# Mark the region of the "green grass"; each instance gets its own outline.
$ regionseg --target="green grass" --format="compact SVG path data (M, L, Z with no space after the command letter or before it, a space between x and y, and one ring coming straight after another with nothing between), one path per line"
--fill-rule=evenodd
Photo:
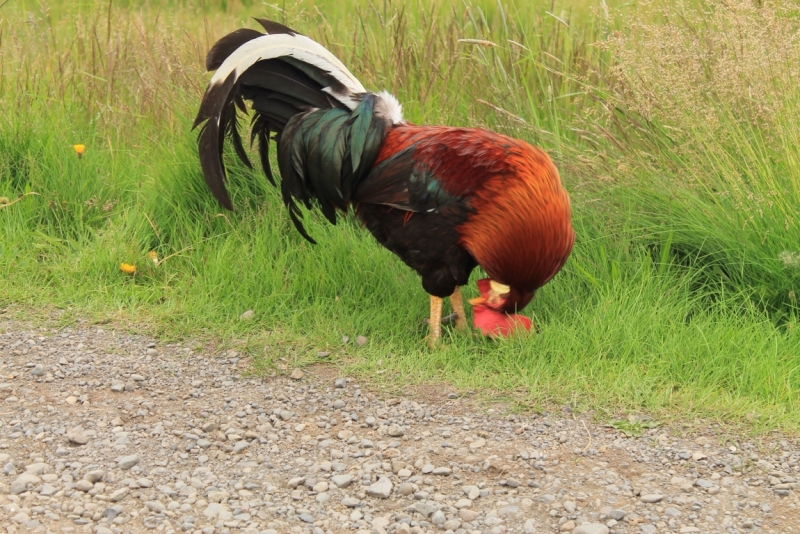
M800 429L800 334L795 293L800 287L800 236L797 208L800 203L799 87L780 66L800 57L800 48L785 47L775 61L762 62L766 50L796 25L796 11L711 4L683 13L647 11L622 1L606 14L589 2L444 2L378 3L303 2L286 9L246 1L72 3L17 0L0 8L0 196L16 203L0 207L0 303L31 314L55 307L69 310L68 317L142 325L152 333L172 338L199 337L240 344L256 358L257 369L314 362L318 350L332 350L332 360L390 387L435 380L536 408L563 402L610 419L638 412L692 424L697 417L745 425L755 431ZM326 44L370 88L391 90L401 99L409 121L487 127L543 146L554 156L572 196L577 242L567 266L526 309L538 327L535 335L495 341L446 330L443 346L431 351L424 343L428 299L416 276L349 217L333 228L315 213L307 213L307 228L320 244L312 248L293 230L277 192L263 177L231 162L231 186L236 212L223 214L203 183L190 126L208 76L201 70L204 53L217 37L249 22L250 14L280 19ZM737 36L725 31L737 23L768 29L742 43L743 57L726 56ZM709 47L691 70L695 34ZM342 344L342 336L369 336L365 347ZM138 266L135 278L120 272L121 261ZM78 142L88 147L80 160L71 147ZM458 39L483 39L497 46L464 43ZM248 308L256 312L251 321L238 320ZM146 255L153 250L163 262L156 266Z

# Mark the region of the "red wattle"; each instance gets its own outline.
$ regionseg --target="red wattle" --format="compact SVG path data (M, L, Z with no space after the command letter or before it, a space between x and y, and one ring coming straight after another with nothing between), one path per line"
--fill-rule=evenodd
M523 329L529 332L533 323L529 318L522 315L514 314L507 314L493 310L485 305L478 305L473 308L474 326L481 331L482 335L497 336L509 336L518 330Z
M477 280L476 284L479 291L482 297L488 298L491 287L490 283L492 279L488 278L485 278Z

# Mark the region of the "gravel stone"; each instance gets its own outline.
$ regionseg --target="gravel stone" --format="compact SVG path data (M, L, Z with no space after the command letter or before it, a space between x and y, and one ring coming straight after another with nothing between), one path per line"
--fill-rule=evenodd
M341 502L342 505L349 508L353 508L357 507L361 505L361 501L358 499L351 497L345 497Z
M114 502L119 502L127 496L130 491L130 489L126 487L117 490L113 492L109 495L109 501Z
M573 530L573 534L609 534L609 528L605 525L598 523L588 523L578 526Z
M77 426L70 429L67 433L67 439L71 442L77 445L85 445L89 442L89 438L86 434L82 427Z
M440 510L438 510L432 514L430 518L431 522L435 525L444 525L446 519L445 514Z
M233 452L235 453L239 453L246 449L246 448L250 446L250 442L243 440L242 440L235 443L233 448Z
M367 495L384 499L388 498L391 494L393 487L391 480L387 477L381 477L378 481L365 488L365 491Z
M414 491L414 488L412 484L408 483L402 483L398 488L398 493L402 496L407 496L411 495Z
M615 509L608 512L607 516L617 521L621 521L626 515L626 511L618 509Z
M404 431L398 426L396 425L392 425L388 427L387 432L388 435L394 437L399 437L404 435Z
M83 479L78 481L77 481L74 486L77 490L84 492L88 492L94 485L93 483Z
M416 511L424 516L424 517L429 518L438 510L437 506L431 503L427 502L416 502L413 507Z
M31 486L35 486L41 482L41 478L33 474L26 473L18 476L9 486L9 494L14 495L25 492Z
M88 481L93 484L103 479L106 473L103 469L97 469L95 470L89 471L84 474L83 479Z
M139 459L138 455L133 454L133 455L122 456L117 459L117 468L124 470L128 470L139 463Z
M459 510L459 515L460 519L466 522L471 523L477 519L480 514L477 511L466 509Z
M345 488L349 486L353 481L353 477L347 473L343 475L335 475L331 477L331 481L339 488Z

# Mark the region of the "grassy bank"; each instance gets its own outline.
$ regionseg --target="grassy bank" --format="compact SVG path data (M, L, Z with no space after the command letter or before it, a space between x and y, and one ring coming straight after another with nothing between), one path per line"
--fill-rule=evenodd
M796 13L779 5L705 4L679 11L589 2L480 3L380 3L344 7L337 2L302 2L288 10L255 2L110 2L104 5L19 0L0 7L0 196L9 199L0 209L0 303L69 308L73 316L132 321L168 337L199 336L242 341L263 366L311 362L322 349L355 371L395 385L438 379L533 406L564 402L609 413L646 411L660 418L710 417L765 428L799 428L800 344L795 293L800 287L799 177L797 64L800 56ZM262 175L231 164L231 187L237 211L224 214L204 187L190 125L208 76L201 69L206 49L228 31L251 23L250 14L282 20L327 45L371 89L387 88L399 97L410 122L484 126L543 146L552 154L571 193L578 237L572 259L526 310L538 326L537 334L498 342L448 332L442 347L430 352L423 343L427 298L416 276L349 218L334 228L310 212L307 227L320 245L311 247L292 229L278 195ZM342 344L342 335L369 337L365 347ZM137 266L135 277L119 271L122 261ZM78 159L73 144L86 144L86 153ZM249 308L255 311L252 321L238 319Z

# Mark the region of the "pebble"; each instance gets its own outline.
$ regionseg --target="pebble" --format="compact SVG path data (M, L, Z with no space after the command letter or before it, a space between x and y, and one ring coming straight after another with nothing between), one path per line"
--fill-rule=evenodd
M130 492L129 488L125 487L126 488L121 488L113 492L109 496L109 500L112 502L118 502L125 498L128 494Z
M466 486L463 490L469 500L473 501L479 498L481 493L479 488L476 486Z
M559 527L559 531L564 532L571 532L576 528L576 524L574 520L568 520Z
M365 488L365 491L367 495L384 499L390 497L393 487L391 480L387 477L381 477L378 481Z
M305 375L304 371L300 369L296 368L292 372L290 376L293 380L301 380Z
M352 483L353 479L352 475L346 474L341 475L335 475L331 477L331 481L339 488L346 488Z
M36 485L41 482L41 478L32 474L26 473L18 476L9 486L9 494L14 495L27 491L28 487Z
M498 509L498 516L505 518L517 518L521 516L521 509L517 506L506 506Z
M151 511L157 513L162 513L167 509L161 502L157 501L149 501L144 503L147 508Z
M106 472L101 469L96 469L94 470L88 471L84 474L83 479L93 484L100 481L104 478Z
M233 515L228 508L228 507L223 504L219 503L209 503L203 511L204 516L210 519L216 519L222 521L233 519Z
M402 428L401 428L397 425L392 425L388 427L387 432L388 435L394 437L400 437L404 435L404 432Z
M486 440L482 438L479 438L469 443L469 447L470 451L475 451L485 446L486 442Z
M431 515L430 520L434 525L443 525L446 520L446 516L441 510L437 510Z
M341 502L342 505L349 508L354 508L360 505L361 501L358 499L351 497L345 497Z
M611 518L617 521L621 521L626 515L626 511L619 509L615 509L610 511L607 515Z
M76 489L80 491L85 492L89 491L95 485L87 480L80 479L82 480L77 481L74 486L75 488Z
M470 523L476 520L480 514L476 511L468 509L461 509L458 513L460 519L466 522Z
M242 440L235 443L233 448L233 452L235 453L239 453L241 452L250 446L250 442L243 440Z
M398 493L402 496L407 496L411 495L414 491L414 487L412 484L408 483L402 483L398 488Z
M663 500L664 496L660 494L643 494L645 495L641 495L640 500L645 503L655 503L659 502Z
M70 429L67 433L67 439L72 443L79 445L84 445L88 443L89 439L84 430L81 426L77 426Z
M133 455L122 456L117 459L117 468L124 470L128 470L139 463L139 459L138 455L133 454Z
M573 534L609 534L609 528L605 525L598 523L586 523L576 527L573 531L572 530Z

